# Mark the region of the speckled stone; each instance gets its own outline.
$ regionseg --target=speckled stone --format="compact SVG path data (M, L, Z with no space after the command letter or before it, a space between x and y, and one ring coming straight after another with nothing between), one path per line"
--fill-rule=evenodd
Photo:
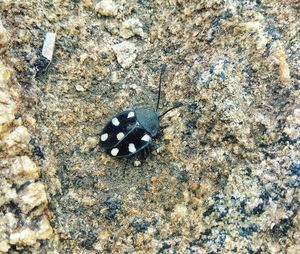
M133 18L131 18L126 20L121 24L120 33L120 34L123 38L127 39L135 35L137 35L143 38L144 37L143 26L139 19Z
M1 19L0 21L0 48L4 46L8 43L8 35L6 30L3 25Z
M27 186L24 190L20 191L20 192L17 197L16 202L20 208L22 212L26 214L30 211L35 207L39 206L42 204L47 204L47 199L44 185L41 183L36 182L38 183L32 183Z
M6 132L10 124L11 124L15 117L14 115L16 111L16 106L14 101L12 97L9 95L8 90L8 83L11 73L8 68L4 66L4 65L0 60L0 134ZM1 23L0 25L0 31L1 29Z
M53 231L48 220L44 217L42 217L35 227L36 228L32 229L28 227L24 227L18 231L11 234L9 240L10 244L22 246L28 246L33 245L39 240L43 240L48 239L52 237Z
M21 182L25 182L29 180L34 180L38 178L39 176L39 169L33 161L27 156L18 156L20 157L16 157L11 167L11 172L13 179L17 182L21 180Z
M112 48L116 55L118 63L124 68L130 68L134 62L137 56L137 49L135 45L131 42L125 41L123 42L112 46Z
M96 12L98 12L103 16L116 16L117 14L118 9L116 3L112 0L102 0L98 2L95 7Z
M2 40L9 37L5 34L7 30L0 26L0 56L1 60L0 65L0 252L5 253L11 251L12 247L17 251L21 252L30 245L31 251L35 253L41 251L41 240L46 240L52 238L52 228L46 215L42 214L46 211L47 198L43 183L31 183L39 178L40 169L29 155L38 154L39 149L35 146L32 150L31 154L30 143L30 134L27 128L23 124L22 115L17 111L18 109L20 95L19 84L12 81L16 80L12 69L5 65L1 55L5 52L8 41ZM24 119L33 127L35 122L31 115L25 115ZM1 7L6 8L10 3L6 1ZM20 208L15 205L19 204Z
M0 5L1 16L0 47L0 90L5 103L0 100L0 181L0 252L65 253L299 253L299 212L300 186L299 107L300 103L299 76L299 3L293 0L266 0L158 1L55 1L51 3L36 0L19 2L7 0ZM181 101L185 106L170 112L161 119L162 130L150 153L128 161L111 158L98 146L100 131L111 117L121 111L141 106L155 109L161 69L164 63L167 67L162 79L160 113L172 106L174 102ZM17 159L26 155L36 167L32 172L40 172L31 178L18 173L20 180L16 185L11 169ZM52 30L58 34L52 61L50 65L41 55L44 35ZM16 172L27 174L25 168L19 167Z

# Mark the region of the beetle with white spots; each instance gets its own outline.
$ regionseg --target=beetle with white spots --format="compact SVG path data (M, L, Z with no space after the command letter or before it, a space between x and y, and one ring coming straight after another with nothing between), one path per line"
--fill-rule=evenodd
M162 70L160 77L158 96L157 105L156 110L145 108L140 108L124 111L116 115L109 121L100 134L100 144L106 151L110 155L114 157L130 157L140 152L149 148L153 139L159 134L159 121L161 117L171 110L180 107L181 103L167 110L162 114L157 113L159 105L161 88L161 83L163 71Z

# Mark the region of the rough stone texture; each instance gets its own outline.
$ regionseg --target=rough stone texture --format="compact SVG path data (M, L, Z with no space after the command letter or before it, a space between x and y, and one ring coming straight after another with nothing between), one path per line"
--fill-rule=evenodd
M0 49L1 51L1 47L6 45L8 41L8 36L7 32L2 23L0 19Z
M37 223L35 231L29 228L30 227L25 227L21 229L17 232L11 234L10 236L9 243L13 245L28 246L34 245L37 241L38 240L43 240L48 239L52 237L53 231L48 220L48 219L43 218Z
M11 58L8 57L7 47L9 42L7 31L3 26L0 19L0 253L25 253L25 250L31 253L43 253L48 252L49 246L44 247L41 241L47 241L53 238L53 230L48 217L47 198L44 185L40 182L33 182L39 178L40 168L36 164L31 157L40 151L37 147L30 147L30 142L34 145L28 130L23 124L22 117L17 111L20 99L20 86L16 79L14 71L5 64L5 60L9 62ZM28 115L25 119L30 123L30 128L34 126L35 121ZM1 3L0 9L5 6L10 3L6 1L5 3Z
M123 42L112 46L112 48L116 55L118 63L124 68L126 69L131 67L134 63L135 60L137 56L137 49L133 43L126 41Z
M4 133L10 125L15 118L14 113L15 115L16 107L15 103L12 98L9 94L8 90L7 83L10 77L10 73L9 69L5 67L1 61L0 62L0 134Z
M116 16L117 14L117 6L113 0L101 0L100 2L96 4L95 10L101 14L101 15L106 16Z
M41 204L45 204L47 203L47 199L44 186L42 183L32 183L28 185L25 189L20 191L18 196L16 200L16 202L20 208L22 212L26 214L31 211L31 210L37 206L40 206Z
M17 184L20 185L29 180L34 180L38 178L39 176L39 169L33 161L27 156L18 156L14 161L11 167L11 171L12 177L15 183L19 183Z
M144 36L143 27L142 23L137 19L135 18L131 18L126 20L122 23L120 30L120 34L123 38L127 39L135 35L140 35L138 36L142 37Z
M299 128L300 124L299 67L300 62L299 1L291 0L231 1L180 1L89 1L7 1L0 4L1 17L0 40L5 42L0 47L0 90L5 101L0 100L0 187L0 251L43 253L273 253L299 253L300 240L300 214L299 209L300 165ZM163 63L168 66L163 77L162 110L171 107L174 101L182 101L185 107L172 111L162 119L163 137L156 141L158 147L144 160L138 157L128 163L125 174L123 172L125 161L112 159L96 144L100 131L110 117L124 109L139 105L155 106L160 72ZM28 156L41 172L18 186L12 178L11 169L18 156ZM45 35L49 30L58 34L52 63L40 56ZM30 198L34 205L27 205L24 198L35 190L32 185L44 190L43 202ZM134 50L116 51L115 45L133 45ZM140 24L134 23L128 24L128 20L139 20Z

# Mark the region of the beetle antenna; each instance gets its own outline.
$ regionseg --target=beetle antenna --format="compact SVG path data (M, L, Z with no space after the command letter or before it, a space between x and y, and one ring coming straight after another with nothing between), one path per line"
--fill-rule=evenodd
M166 67L166 66L167 65L163 64L161 69L160 78L159 85L158 98L156 108L156 112L158 111L160 99L161 91L162 77L165 71Z
M174 103L176 104L172 107L168 109L163 113L160 115L159 114L159 119L169 112L170 111L172 110L180 107L184 105L180 102L176 102L178 103Z

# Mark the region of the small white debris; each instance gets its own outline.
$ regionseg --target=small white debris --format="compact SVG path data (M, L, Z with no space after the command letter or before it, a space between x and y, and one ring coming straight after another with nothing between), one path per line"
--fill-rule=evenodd
M82 92L86 91L84 90L86 89L82 86L77 84L75 87L77 91Z
M105 16L116 16L118 11L118 8L114 1L110 0L103 0L96 4L95 8L96 12L100 13L100 15Z
M97 147L99 141L97 137L98 136L93 136L95 137L88 137L84 144L81 147L81 151L83 152L87 152L96 147ZM100 137L100 140L103 141L102 139L104 139Z
M129 152L134 153L136 152L136 148L134 144L132 143L130 143L128 147Z
M112 46L112 48L113 50L116 55L118 63L124 68L130 68L134 62L137 56L137 49L133 43L126 41L123 42Z
M108 135L109 134L105 133L103 134L102 134L100 138L102 142L103 141L106 141L108 139Z
M112 124L115 126L118 126L120 123L118 119L117 118L113 118L112 120Z
M134 166L137 167L141 165L141 162L137 160L135 161L134 162Z
M11 230L12 230L16 228L17 227L18 219L14 213L8 212L7 212L3 218L4 218L5 223L10 231Z
M56 33L51 32L47 32L46 35L43 46L42 51L42 55L46 58L51 62L53 57L54 49L55 45Z
M131 18L126 20L122 23L122 25L120 29L120 34L123 38L127 39L135 35L138 35L143 38L144 34L143 30L143 26L139 19L133 18Z
M116 156L118 154L119 150L118 148L113 148L111 151L111 155L114 156Z

